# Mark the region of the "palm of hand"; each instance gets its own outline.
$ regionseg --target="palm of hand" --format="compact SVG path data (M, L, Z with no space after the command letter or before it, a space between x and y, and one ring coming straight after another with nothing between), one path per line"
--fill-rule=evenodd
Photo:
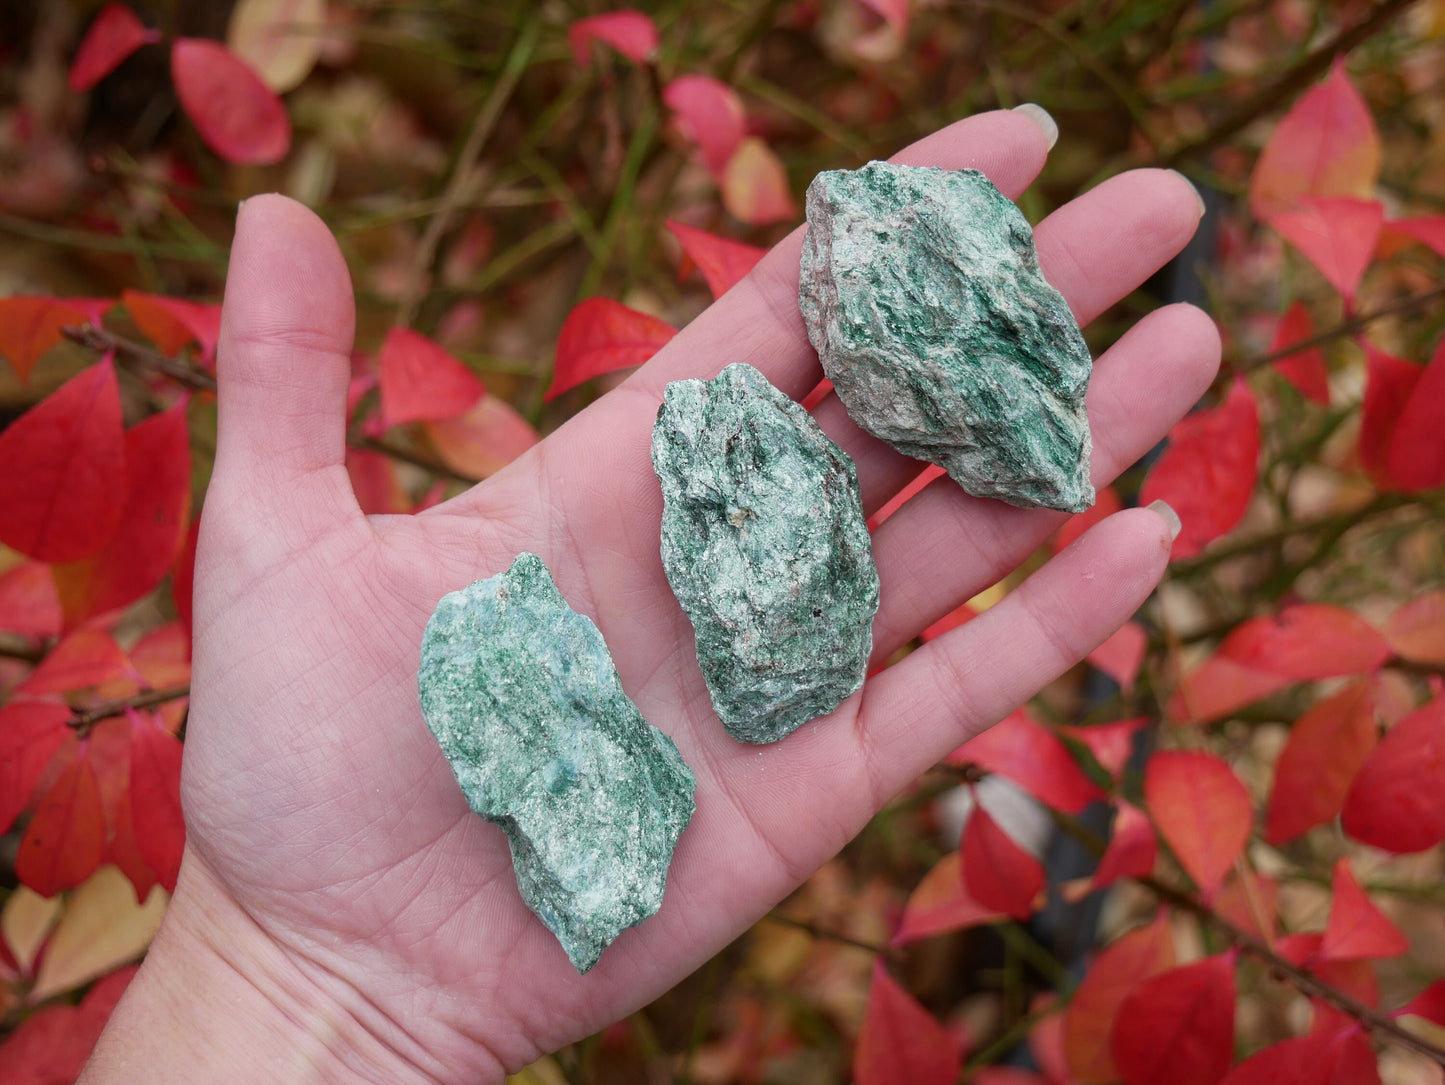
M983 617L878 676L829 718L766 750L733 743L713 716L694 656L691 632L663 577L657 546L661 500L646 451L663 384L749 360L789 394L802 395L820 376L796 311L796 235L637 374L494 479L419 517L362 517L343 469L344 401L352 318L347 272L321 224L298 206L270 197L248 204L237 232L221 349L221 436L198 560L195 689L184 776L192 877L210 879L317 985L422 1072L510 1069L628 1012L700 964L841 847L896 790L945 752L1002 715L1112 632L1153 587L1169 545L1160 519L1142 511L1113 517ZM542 555L571 606L598 621L628 691L647 719L673 737L698 779L697 812L676 853L662 913L621 937L588 976L579 978L550 934L521 905L502 833L471 815L418 711L415 677L422 628L441 594L503 570L522 549ZM968 498L945 480L927 490L874 536L884 599L875 628L875 659L885 658L923 627L1014 567L1060 519ZM1143 170L1101 186L1039 227L1044 270L1085 320L1134 287L1182 245L1198 220L1192 193L1169 175ZM1100 361L1090 399L1096 481L1105 481L1153 444L1209 383L1219 351L1211 326L1197 311L1179 306L1150 315ZM956 125L899 157L915 163L984 168L1012 196L1032 178L1046 151L1039 129L1017 114L988 114ZM856 459L870 513L919 469L858 432L831 400L816 411L826 430Z

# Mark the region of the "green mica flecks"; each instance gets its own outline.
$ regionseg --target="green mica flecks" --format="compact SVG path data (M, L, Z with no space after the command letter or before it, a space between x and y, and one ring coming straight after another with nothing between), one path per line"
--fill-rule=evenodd
M1065 299L1041 276L1031 228L1018 209L979 172L871 163L857 170L820 172L809 187L805 204L808 222L800 268L800 305L811 340L846 410L862 428L908 455L941 465L969 493L1018 505L1080 511L1094 503L1089 471L1091 441L1084 400L1093 363Z
M697 657L716 712L731 736L759 744L779 740L805 723L830 712L862 685L872 644L871 623L878 606L879 584L853 463L823 432L811 416L747 364L733 364L712 379L670 382L653 431L652 458L664 495L661 541L662 561L671 587L695 628Z
M555 934L578 971L587 972L617 934L658 912L673 849L694 810L695 779L671 740L646 722L625 693L598 627L566 605L541 558L523 552L507 571L442 597L425 630L418 681L423 712L473 811L506 831L522 898Z

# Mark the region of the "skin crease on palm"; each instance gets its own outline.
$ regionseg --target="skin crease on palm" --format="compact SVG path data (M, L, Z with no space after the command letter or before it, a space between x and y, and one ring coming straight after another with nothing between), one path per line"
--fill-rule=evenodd
M712 713L693 651L692 630L665 582L658 549L661 498L647 450L664 384L749 361L789 395L803 396L822 376L796 307L799 229L638 372L493 478L417 517L361 515L343 463L353 304L347 269L325 226L302 206L271 195L247 201L239 216L226 291L218 367L220 419L215 475L206 498L196 570L194 683L181 789L189 836L179 887L150 956L111 1020L83 1081L159 1080L491 1081L646 1004L707 960L841 848L891 796L943 755L1013 709L1110 635L1147 597L1167 564L1169 525L1155 511L1130 509L1104 521L987 612L874 677L836 712L771 747L745 747L728 738ZM599 623L627 690L647 720L671 736L698 777L697 812L675 853L661 913L624 934L579 978L552 935L520 903L503 834L471 814L419 712L416 677L422 629L440 595L505 569L523 549L541 554L570 604ZM886 658L925 626L1016 567L1063 518L968 497L946 478L926 489L874 535L883 599L875 625L875 660ZM1143 169L1112 178L1055 212L1036 230L1042 268L1085 324L1181 250L1201 216L1197 194L1177 173ZM1095 482L1104 483L1150 448L1207 388L1219 364L1219 338L1198 309L1174 305L1149 314L1098 360L1089 397ZM896 162L982 170L1014 198L1042 167L1050 141L1028 115L996 111L959 122L898 154ZM859 432L831 399L815 412L826 430L857 462L866 510L876 510L921 468Z

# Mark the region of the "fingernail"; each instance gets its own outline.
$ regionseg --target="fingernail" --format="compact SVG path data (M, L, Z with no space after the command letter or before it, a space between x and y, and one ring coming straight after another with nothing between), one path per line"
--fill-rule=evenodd
M1169 172L1173 173L1183 181L1187 185L1193 193L1198 207L1199 216L1202 218L1207 209L1204 199L1197 186L1186 176L1180 171L1171 169Z
M1169 504L1162 500L1154 500L1146 507L1157 514L1165 521L1169 528L1171 540L1177 539L1182 529L1182 524L1177 513Z
M1048 148L1052 149L1058 140L1059 132L1057 124L1052 116L1040 105L1033 103L1024 103L1013 108L1013 111L1029 118L1041 129L1044 134Z

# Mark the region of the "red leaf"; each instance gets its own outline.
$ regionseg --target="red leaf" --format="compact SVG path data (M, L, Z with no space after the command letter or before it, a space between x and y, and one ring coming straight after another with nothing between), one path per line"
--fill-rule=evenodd
M727 163L720 181L722 200L727 211L742 222L757 226L794 218L797 209L791 195L785 169L773 150L760 137L748 136L743 139Z
M1036 858L1017 844L994 820L981 805L976 803L965 826L960 850L963 882L970 894L983 906L996 909L1017 919L1027 919L1035 910L1035 902L1044 884L1044 870Z
M108 359L83 371L0 433L0 542L43 562L75 561L100 551L115 535L125 500L124 450L119 392L112 364Z
M663 102L675 113L674 122L683 135L698 146L704 166L716 179L721 177L728 163L746 134L746 119L742 102L734 89L710 76L691 74L681 76L669 83L663 92Z
M118 1L106 5L91 24L80 44L70 68L68 80L71 91L78 93L88 90L117 67L142 45L159 41L161 37L159 31L146 28L130 8Z
M76 740L72 739L58 749L55 758L59 765L58 776L37 803L35 812L21 841L14 869L19 880L41 895L47 897L80 884L94 872L102 858L105 841L105 827L99 791L92 767Z
M1387 465L1389 477L1397 487L1409 492L1445 485L1445 428L1441 424L1445 399L1445 339L1441 340L1430 363L1418 377L1397 419L1394 436L1390 444Z
M1439 697L1396 723L1370 755L1351 786L1342 808L1342 822L1345 832L1357 840L1394 853L1419 852L1445 840L1445 758L1445 697Z
M567 32L569 46L575 63L581 68L588 63L591 46L594 40L606 43L636 63L647 61L656 53L659 45L659 37L652 19L641 12L627 9L581 18L570 25Z
M56 636L61 632L63 617L54 581L48 566L37 562L22 562L0 575L0 629L27 637L43 637Z
M1264 837L1270 844L1281 845L1338 816L1352 781L1375 745L1377 736L1375 682L1363 678L1315 705L1293 725L1276 765L1274 784L1267 807Z
M1366 1037L1354 1026L1341 1031L1329 1031L1286 1040L1266 1048L1238 1065L1225 1077L1223 1085L1367 1085L1378 1085L1380 1080L1374 1051Z
M1083 744L1106 771L1116 778L1120 776L1133 751L1135 734L1149 723L1146 717L1109 723L1084 726L1064 726L1059 729L1060 733Z
M424 425L426 434L441 460L454 470L475 478L486 478L498 471L538 442L539 436L531 424L508 403L497 396L485 396L468 412L455 418L429 422Z
M1411 1015L1419 1016L1445 1028L1445 980L1437 980L1404 1006L1394 1012L1394 1016Z
M397 474L393 460L384 454L365 449L347 448L345 455L345 464L353 493L362 512L369 515L405 514L411 511L411 501Z
M833 386L829 379L823 378L800 402L805 410L812 412L832 392ZM942 469L938 467L938 473L942 475Z
M290 148L291 124L284 104L251 67L219 42L204 39L178 38L171 49L171 73L179 101L205 143L223 160L237 164L270 164L280 161Z
M1327 983L1367 1006L1377 1007L1379 999L1378 982L1373 965L1367 960L1330 960L1319 957L1324 935L1319 932L1307 932L1282 937L1274 943L1275 952L1285 959L1311 972ZM1343 1012L1316 998L1311 1000L1313 1012L1312 1031L1318 1033L1352 1027L1357 1023Z
M1322 959L1346 960L1355 959L1379 959L1399 956L1409 949L1408 939L1371 901L1353 876L1348 859L1342 858L1334 865L1331 909L1319 952Z
M171 585L178 618L189 637L192 627L192 613L194 570L199 530L199 518L193 520L171 570Z
M1177 859L1208 899L1216 893L1247 842L1252 820L1252 807L1247 789L1227 764L1212 755L1191 751L1160 751L1151 756L1145 769L1144 794L1146 805L1165 841L1169 844Z
M924 629L920 634L920 640L925 643L940 637L976 617L977 613L969 604L965 603L956 608Z
M1229 715L1236 709L1279 691L1292 684L1291 680L1280 675L1245 666L1217 653L1183 678L1168 701L1167 709L1171 719L1186 723L1205 723Z
M68 692L102 685L130 673L129 661L108 631L93 627L83 627L71 633L51 650L20 687L26 694L33 695Z
M0 1046L0 1065L6 1069L6 1085L57 1085L74 1081L79 1075L105 1025L138 966L131 966L112 973L96 982L78 1006L60 1005L45 1007L22 1023Z
M193 342L199 344L201 361L213 365L220 329L221 306L144 293L128 289L122 292L121 300L137 327L165 354L174 356Z
M1392 613L1382 631L1394 652L1402 657L1416 662L1445 664L1445 591L1433 591L1403 604Z
M1053 553L1060 552L1097 523L1122 509L1124 505L1111 484L1097 490L1095 503L1088 510L1070 516L1057 531L1052 542Z
M100 721L91 731L84 745L84 756L96 780L103 818L105 847L101 862L115 865L131 883L138 903L143 902L157 881L151 866L144 858L130 811L131 759L131 723L123 715Z
M935 464L929 464L905 486L891 498L868 519L868 527L871 532L885 522L909 501L935 480L944 475L944 468ZM924 641L933 638L925 635ZM832 383L828 383L829 391Z
M1132 691L1148 645L1148 634L1141 625L1131 619L1086 657L1088 662L1114 680L1125 693Z
M552 382L543 398L548 401L594 377L644 363L677 334L674 328L662 321L610 299L597 297L584 300L570 312L559 334Z
M1003 913L979 904L969 893L963 881L960 852L951 852L938 862L920 882L908 899L899 929L893 939L892 945L901 945L924 938L973 926L992 923L1004 918Z
M84 324L89 319L83 310L61 299L39 296L13 296L0 299L0 354L7 359L22 383L26 383L36 361L62 338L61 329L67 326Z
M889 976L880 959L875 959L871 986L853 1061L854 1082L860 1085L953 1085L961 1071L961 1052L950 1033Z
M1369 475L1386 488L1393 488L1394 482L1389 473L1392 448L1402 414L1425 371L1423 367L1380 351L1364 340L1363 344L1367 359L1367 382L1361 413L1359 453L1361 463Z
M1374 254L1384 221L1384 207L1377 201L1338 197L1306 196L1299 199L1297 207L1274 212L1267 221L1302 253L1343 297L1347 305L1352 304L1359 283Z
M155 588L170 567L183 540L190 501L191 465L186 403L182 401L137 425L125 433L126 503L115 539L100 553L77 563L55 566L55 581L68 623L73 625L92 615L129 605Z
M1147 817L1141 810L1124 800L1119 800L1108 846L1094 875L1093 884L1094 889L1102 889L1125 877L1139 877L1149 874L1153 869L1157 855L1157 843L1154 830Z
M432 340L410 329L394 328L387 335L378 356L382 425L386 428L414 421L447 419L457 417L472 409L486 393L485 385L473 372Z
M179 795L182 745L149 714L132 713L131 720L130 814L143 857L167 891L174 893L185 840L185 829Z
M1175 951L1167 914L1160 910L1151 923L1127 932L1096 956L1074 994L1063 1016L1063 1049L1069 1071L1079 1085L1106 1085L1119 1079L1108 1041L1120 1006L1131 992L1144 980L1173 968L1175 964Z
M1214 901L1212 906L1217 914L1238 929L1255 935L1268 944L1274 940L1277 928L1279 884L1268 875L1252 873L1242 867L1226 884Z
M766 253L764 249L717 236L669 219L664 225L678 240L687 256L697 265L715 298L719 298L746 275Z
M1112 1032L1112 1053L1124 1085L1216 1085L1229 1070L1233 1054L1235 988L1232 959L1221 954L1151 977L1139 985L1122 1003Z
M72 733L66 723L73 715L66 705L48 701L16 700L0 707L0 835L8 832L18 814L27 806L42 773L60 746Z
M1065 745L1054 734L1020 710L961 746L949 758L950 763L968 761L1009 778L1046 805L1076 815L1088 805L1105 797L1105 793L1087 777Z
M1328 78L1305 93L1280 122L1259 157L1250 184L1249 205L1256 217L1264 218L1277 209L1291 206L1300 196L1337 196L1367 198L1373 194L1381 159L1380 139L1368 107L1348 78L1342 60L1337 58Z
M1329 404L1328 372L1323 351L1319 346L1313 346L1279 357L1272 366L1306 398L1325 406ZM1279 321L1269 348L1269 353L1274 354L1313 337L1315 330L1308 308L1298 299L1289 308Z
M1295 680L1309 680L1360 673L1379 667L1391 655L1389 645L1381 633L1353 612L1336 606L1311 604L1288 606L1277 615L1247 620L1227 636L1220 648L1220 655L1252 669L1264 671Z
M1437 215L1394 220L1386 224L1386 231L1396 234L1403 235L1426 245L1438 254L1445 256L1445 215Z
M1242 379L1237 379L1221 407L1196 412L1181 420L1170 433L1169 444L1146 478L1138 500L1144 505L1161 499L1170 504L1181 517L1182 530L1173 547L1172 556L1177 559L1195 555L1209 542L1233 529L1245 514L1255 485L1260 445L1259 418L1255 399Z

